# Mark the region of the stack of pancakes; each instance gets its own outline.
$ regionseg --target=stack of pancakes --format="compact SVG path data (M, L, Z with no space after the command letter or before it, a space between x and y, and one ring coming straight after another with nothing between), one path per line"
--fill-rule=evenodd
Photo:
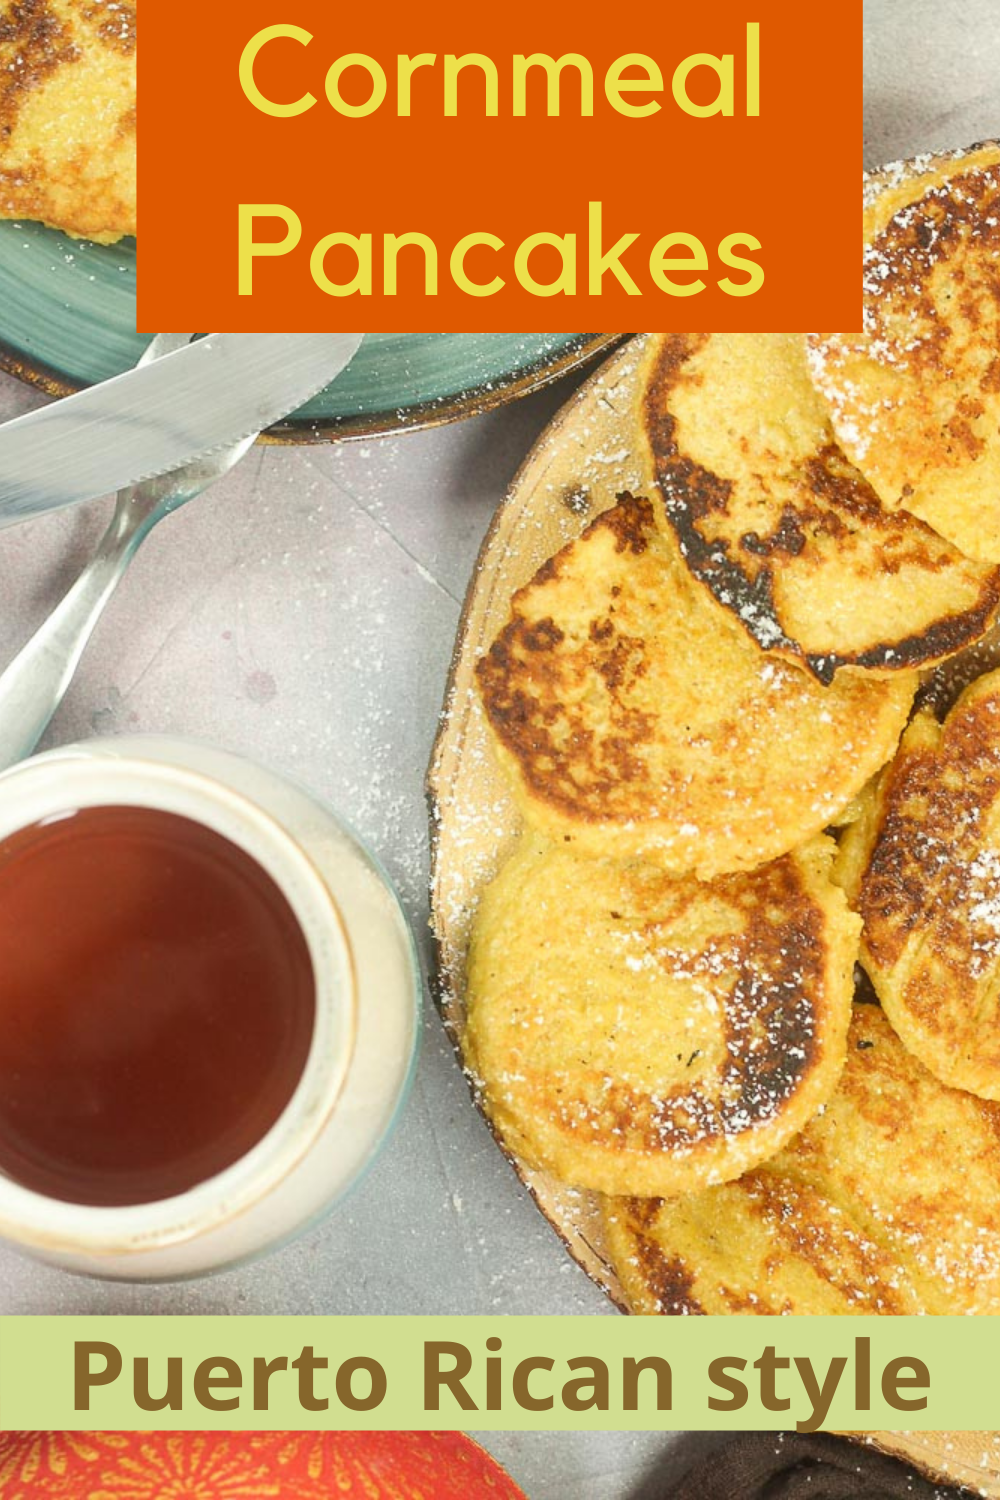
M136 0L0 0L0 219L36 219L80 237L108 244L136 231Z
M672 334L646 340L638 430L646 492L623 495L514 596L508 620L477 668L482 702L523 819L521 838L478 906L468 960L465 1055L495 1129L510 1152L573 1187L600 1193L614 1270L636 1312L1000 1312L1000 673L986 673L1000 604L1000 147L891 168L865 184L864 327L860 335ZM941 724L949 681L970 681Z

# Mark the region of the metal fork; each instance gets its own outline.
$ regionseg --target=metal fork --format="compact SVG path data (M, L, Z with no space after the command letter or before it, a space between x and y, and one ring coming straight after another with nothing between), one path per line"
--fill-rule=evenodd
M64 696L100 616L142 542L157 523L203 491L230 470L256 441L256 433L227 448L159 478L120 491L113 517L95 555L54 610L0 676L0 771L32 753ZM158 334L138 362L143 365L189 343L191 334Z

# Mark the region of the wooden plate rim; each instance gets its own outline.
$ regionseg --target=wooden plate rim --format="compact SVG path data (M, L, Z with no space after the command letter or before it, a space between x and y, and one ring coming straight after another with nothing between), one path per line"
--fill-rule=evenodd
M638 336L632 333L596 369L546 425L519 466L484 535L464 597L450 661L438 731L434 741L425 782L429 819L431 922L431 964L429 984L431 995L473 1102L504 1158L531 1198L536 1208L563 1244L567 1252L621 1314L632 1314L622 1294L583 1261L561 1226L545 1211L529 1178L525 1164L504 1143L484 1107L465 1065L459 1034L449 1015L449 1005L457 1005L457 997L450 991L438 925L434 920L439 852L439 758L452 732L451 713L457 688L457 674L464 659L471 609L479 588L483 562L491 551L507 512L519 494L521 483L542 447L556 437L594 387L603 382L616 361L624 362L630 342Z

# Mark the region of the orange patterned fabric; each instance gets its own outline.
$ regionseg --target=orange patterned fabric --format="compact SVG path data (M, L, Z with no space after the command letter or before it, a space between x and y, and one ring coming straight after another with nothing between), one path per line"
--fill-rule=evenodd
M521 1491L489 1456L461 1433L337 1432L318 1433L75 1433L0 1433L0 1495L3 1500L187 1500L481 1500L526 1500Z

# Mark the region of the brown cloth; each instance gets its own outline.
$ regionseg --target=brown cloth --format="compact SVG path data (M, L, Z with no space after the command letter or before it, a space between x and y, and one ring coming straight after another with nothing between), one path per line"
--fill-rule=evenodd
M821 1434L769 1433L747 1434L693 1469L663 1500L958 1500L965 1491L938 1487L901 1462L874 1449Z

